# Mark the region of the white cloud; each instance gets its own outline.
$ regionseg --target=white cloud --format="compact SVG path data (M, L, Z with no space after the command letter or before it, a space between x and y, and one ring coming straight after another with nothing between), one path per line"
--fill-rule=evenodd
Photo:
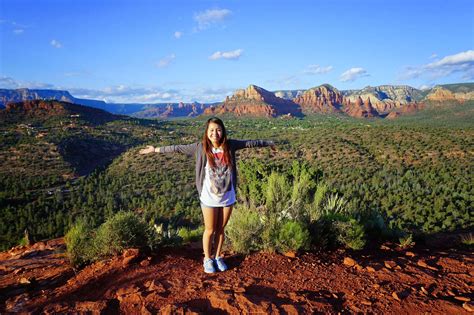
M17 29L13 30L13 32L15 35L19 35L23 33L24 33L24 29Z
M210 56L209 57L210 60L227 59L229 59L234 60L239 59L243 52L243 49L238 49L236 50L224 52L218 51L214 53Z
M16 89L20 87L19 83L12 78L11 77L3 76L1 77L0 78L0 88L5 89Z
M55 88L54 85L46 83L38 82L24 82L18 81L10 77L4 76L0 78L0 88L7 89L18 89L22 88L37 89L50 89Z
M421 90L426 90L430 89L435 85L433 84L424 84L420 86L417 88Z
M175 31L177 32L174 32L174 36L176 39L180 39L183 35L183 33L179 31Z
M359 78L367 76L369 76L369 75L365 69L358 67L354 68L352 68L348 70L341 74L340 79L340 81L345 82L350 81L354 81Z
M332 66L322 67L319 65L310 65L302 72L309 75L324 74L328 73L328 72L332 71L333 67Z
M467 80L474 80L474 50L468 50L452 55L446 56L439 60L434 62L419 66L408 66L403 72L400 77L403 79L411 79L426 76L432 79L436 79L458 73L460 74L462 79Z
M163 68L169 66L172 61L176 58L175 54L171 54L167 56L158 61L159 62L155 65L159 68Z
M161 87L151 86L129 86L124 84L106 87L101 89L75 88L68 87L36 82L22 82L6 76L0 76L0 88L5 89L16 89L20 88L65 90L70 92L75 98L103 100L109 103L149 103L190 102L195 101L203 103L218 102L225 100L225 97L232 94L237 88L211 88L201 87L186 89L165 89Z
M204 30L215 24L223 22L226 18L230 16L232 12L230 10L226 9L209 9L203 12L195 13L194 18L194 20L198 23L197 28L198 31Z
M50 43L53 47L58 48L62 48L62 44L58 41L54 39L53 40L52 39Z

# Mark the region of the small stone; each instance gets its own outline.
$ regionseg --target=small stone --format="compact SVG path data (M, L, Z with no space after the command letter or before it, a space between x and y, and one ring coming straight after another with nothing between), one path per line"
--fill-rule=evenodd
M23 272L24 270L24 268L17 268L19 269L15 269L13 272L13 274L17 274Z
M371 306L372 304L373 303L367 300L363 300L362 299L361 304L368 306Z
M385 261L384 264L386 268L391 269L395 268L397 265L397 263L393 261Z
M361 265L357 264L355 264L354 267L358 270L360 271L364 269L363 268Z
M427 290L422 286L420 289L422 293L425 293L423 294L428 295L429 294Z
M464 309L470 312L474 312L474 305L470 302L464 302L466 303L462 303L464 304L462 305Z
M385 245L381 245L380 248L380 249L385 250L391 250L391 248Z
M453 291L449 290L447 290L448 295L455 297L454 296L456 295Z
M145 267L150 265L150 260L144 260L140 262L140 266Z
M470 298L461 296L455 296L454 299L465 302L470 302L471 300Z
M296 253L293 251L287 251L289 252L285 252L284 255L284 256L292 258L296 258Z
M127 249L123 252L122 257L135 257L139 255L139 249L134 248L131 248Z
M378 284L373 284L372 286L376 289L380 288L380 285Z
M405 254L406 256L411 257L415 257L416 255L416 254L410 251L407 251Z
M246 291L247 290L243 287L238 287L234 289L234 292L239 293L245 293Z
M392 297L398 301L402 302L401 301L401 300L398 294L396 293L398 292L393 292L392 295Z
M344 264L345 265L349 267L355 266L358 263L355 260L349 257L345 257L343 262Z
M375 272L376 271L373 267L369 266L367 266L366 269L368 272Z
M432 266L428 265L425 261L421 260L418 260L417 264L418 266L432 270L437 271L438 269Z
M29 278L24 277L20 278L19 282L22 284L31 284L31 282L32 282L30 278Z

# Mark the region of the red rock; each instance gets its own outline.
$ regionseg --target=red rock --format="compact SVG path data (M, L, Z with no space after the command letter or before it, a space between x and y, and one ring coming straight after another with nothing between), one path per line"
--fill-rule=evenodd
M394 269L397 265L397 263L393 261L385 261L384 264L386 268L390 269Z
M402 302L401 301L401 300L397 292L393 292L392 295L392 297L398 301Z
M341 93L335 88L327 84L306 90L302 95L293 99L294 103L300 104L304 113L327 113L340 112L339 108L343 103L343 97Z
M349 102L348 104L344 109L345 112L349 115L353 117L360 118L364 118L377 117L380 115L379 114L376 110L371 104L370 99L368 99L364 102L360 96L359 96L355 103L353 104Z
M232 301L233 301L233 295L226 293L222 291L212 291L207 294L207 299L208 299L211 306L212 307L216 309L219 309L228 313L235 314L240 313L240 309L236 307Z
M421 267L436 271L438 271L438 269L434 267L429 265L423 260L418 260L417 265Z
M237 90L232 97L228 98L221 104L216 107L207 108L204 112L205 115L212 115L230 113L239 116L273 117L290 114L294 116L301 116L301 107L292 101L287 100L277 97L272 93L260 87L251 84L247 89Z
M469 302L466 302L462 304L463 308L469 312L474 312L474 307L473 303Z
M368 267L367 265L366 270L370 272L375 272L376 271L373 267L369 266Z
M354 266L358 263L355 260L349 257L345 257L343 262L345 266L352 267Z
M296 258L296 253L292 251L288 251L290 252L285 252L283 255L287 257L294 258Z

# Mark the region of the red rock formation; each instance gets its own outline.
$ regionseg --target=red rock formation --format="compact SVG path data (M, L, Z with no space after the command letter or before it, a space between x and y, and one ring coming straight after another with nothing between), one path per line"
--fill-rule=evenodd
M203 114L212 115L229 113L240 116L272 117L289 114L295 116L301 116L301 110L300 106L291 101L277 97L272 93L264 89L254 85L250 85L247 89L237 90L233 96L229 97L219 106L207 108Z
M394 119L400 116L400 113L398 112L393 111L395 112L391 112L384 118L389 119Z
M370 98L367 98L364 102L360 96L359 96L353 105L350 101L346 102L345 111L347 114L353 117L359 118L363 118L378 117L379 115L378 113L374 108L371 103Z
M6 106L5 112L10 114L13 113L21 114L31 116L49 116L62 115L67 114L63 104L55 101L31 100L17 103L8 103Z
M340 111L339 107L343 104L343 96L338 90L333 87L329 85L322 85L308 90L300 96L293 99L294 102L301 105L303 112L308 113L327 113L338 112Z
M414 113L420 110L425 108L425 104L423 103L414 102L412 103L405 104L399 107L397 111L393 111L388 114L385 118L389 119L393 119L398 117L402 115L405 115Z

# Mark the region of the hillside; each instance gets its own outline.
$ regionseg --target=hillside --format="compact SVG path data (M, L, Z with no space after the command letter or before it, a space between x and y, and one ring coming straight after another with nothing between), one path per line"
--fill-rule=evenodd
M196 226L200 224L201 217L193 180L194 176L193 161L181 155L161 155L137 156L138 149L146 144L164 145L199 141L206 118L156 122L133 119L120 119L97 125L78 119L73 127L68 120L52 118L37 124L20 123L1 126L0 200L1 210L1 244L4 249L19 243L27 226L31 236L36 240L63 235L78 216L86 216L98 225L109 215L121 209L132 209L142 213L148 219L180 225ZM393 120L363 121L340 115L313 116L300 119L275 120L250 118L225 119L230 137L240 139L271 139L277 142L278 154L270 154L266 149L238 151L242 161L241 182L251 174L244 171L245 167L261 170L284 169L291 167L292 161L305 161L319 168L332 189L351 200L351 207L380 212L390 226L419 233L470 227L473 223L468 211L472 202L468 196L473 194L469 167L473 164L472 146L474 113L472 101L459 106L435 107ZM252 164L253 159L266 162L264 166Z
M474 309L472 292L469 288L474 273L471 267L474 262L471 252L465 247L459 245L459 236L443 235L432 240L429 244L403 249L387 242L376 248L357 253L342 251L300 253L295 257L264 253L254 253L244 256L225 251L225 256L231 270L213 275L204 274L201 269L202 249L197 242L178 248L162 248L155 252L141 252L130 250L125 254L75 271L70 267L64 253L64 245L61 239L36 244L30 247L20 247L0 254L0 312L17 312L74 313L78 312L144 314L197 313L215 314L230 313L261 313L284 314L318 313L333 314L345 313L470 314Z

